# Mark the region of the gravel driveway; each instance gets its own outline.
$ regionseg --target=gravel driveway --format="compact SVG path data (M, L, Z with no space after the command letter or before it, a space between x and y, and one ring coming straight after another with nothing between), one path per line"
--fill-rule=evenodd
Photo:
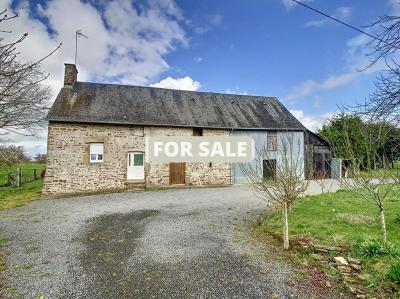
M309 286L299 283L294 279L295 271L288 265L273 258L266 248L256 245L247 238L239 225L256 216L265 208L265 203L256 198L245 186L222 188L186 189L137 193L121 193L36 201L22 207L1 212L1 226L10 240L8 249L10 253L6 273L8 287L7 292L10 297L37 298L42 295L46 298L307 298L312 297Z

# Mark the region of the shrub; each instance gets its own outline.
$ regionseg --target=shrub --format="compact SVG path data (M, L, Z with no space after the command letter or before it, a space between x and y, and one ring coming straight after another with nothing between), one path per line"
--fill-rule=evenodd
M374 239L366 239L357 242L355 248L355 252L360 256L369 258L371 257L390 256L396 258L400 258L400 249L394 244L390 243L385 245L378 240Z
M400 285L400 261L398 261L398 262L392 265L389 270L387 275L390 280Z
M381 242L378 241L373 239L367 239L357 244L355 250L358 255L365 257L376 257L383 256L387 254L387 250L386 249Z
M387 254L391 256L396 258L400 258L400 251L398 247L393 244L389 244L385 246L385 250Z
M397 214L394 221L396 224L400 224L400 214Z

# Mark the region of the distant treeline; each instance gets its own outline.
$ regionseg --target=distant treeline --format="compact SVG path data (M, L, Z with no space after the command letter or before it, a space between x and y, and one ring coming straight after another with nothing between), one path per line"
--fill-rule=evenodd
M10 166L16 164L24 163L32 161L32 160L25 152L23 147L21 146L9 145L0 145L0 166ZM38 163L46 163L46 154L39 154L34 157L34 161Z
M318 133L331 144L334 157L346 159L355 158L360 166L367 169L373 169L381 167L383 163L387 163L386 167L394 167L396 161L400 160L400 128L388 123L372 122L364 122L360 116L340 114L330 119L328 123L321 128Z

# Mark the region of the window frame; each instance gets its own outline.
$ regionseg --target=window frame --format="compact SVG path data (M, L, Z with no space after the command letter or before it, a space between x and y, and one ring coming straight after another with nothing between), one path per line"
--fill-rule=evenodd
M267 151L277 151L278 146L277 143L277 132L272 131L267 133L267 141L266 139L267 145Z
M102 142L91 142L89 145L89 162L94 164L99 163L104 163L104 143ZM97 150L94 149L95 146L98 146L101 145L101 151ZM95 159L92 159L92 156L95 155ZM101 156L101 159L99 159L99 156Z

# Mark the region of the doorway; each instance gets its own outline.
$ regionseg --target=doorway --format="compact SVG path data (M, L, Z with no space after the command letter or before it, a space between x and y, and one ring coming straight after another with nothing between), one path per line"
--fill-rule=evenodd
M276 160L274 159L270 159L268 160L263 160L263 178L275 178L276 176Z
M185 183L185 163L170 163L169 166L170 171L169 172L169 177L170 185L184 185Z
M144 153L140 152L130 152L128 154L127 179L130 180L143 180L144 178Z

